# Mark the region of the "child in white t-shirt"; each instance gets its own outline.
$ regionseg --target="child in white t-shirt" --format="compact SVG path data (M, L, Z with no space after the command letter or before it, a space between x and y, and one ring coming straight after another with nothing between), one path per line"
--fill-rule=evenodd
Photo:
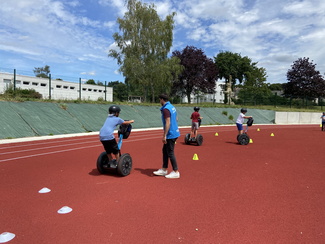
M238 131L239 136L241 134L243 134L243 127L244 119L252 118L252 116L245 116L246 112L247 114L247 109L243 108L240 111L240 113L236 121L236 124Z

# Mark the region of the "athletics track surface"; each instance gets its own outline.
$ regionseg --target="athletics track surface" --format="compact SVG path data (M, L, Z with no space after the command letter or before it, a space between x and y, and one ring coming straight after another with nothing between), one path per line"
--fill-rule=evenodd
M15 233L16 237L8 243L60 243L232 243L325 243L325 155L323 151L325 140L325 132L321 132L319 126L303 125L295 126L255 125L249 128L249 134L253 143L243 146L236 143L236 126L201 127L199 132L204 136L203 146L185 145L183 139L189 128L180 129L182 134L176 144L176 154L181 175L181 179L167 179L157 176L153 176L151 172L161 167L161 140L162 130L133 131L128 139L123 141L122 153L130 153L133 160L133 170L129 176L99 175L96 169L96 158L103 151L97 136L91 135L87 136L4 144L0 145L1 198L0 205L0 233L7 232ZM74 210L67 214L58 214L57 211L64 206L69 206ZM37 192L44 187L50 188L51 192L43 194ZM200 160L192 160L195 152Z

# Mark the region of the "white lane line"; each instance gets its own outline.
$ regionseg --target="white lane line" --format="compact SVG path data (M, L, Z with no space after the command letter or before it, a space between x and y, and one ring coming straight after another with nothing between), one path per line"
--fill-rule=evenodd
M44 139L40 142L39 140L34 143L24 144L21 143L24 141L20 142L16 142L21 144L13 146L10 144L7 146L1 146L0 149L0 150L4 150L10 148L15 148L19 147L20 148L25 147L36 146L46 144L46 145L51 144L59 143L62 142L66 142L68 138L69 140L69 142L76 141L80 141L80 140L84 141L90 139L98 139L95 141L99 141L99 139L97 135L96 137L93 135L86 135L82 137L84 138L76 137L78 138L73 137L67 138L50 138L52 139L56 139L55 141ZM142 134L137 133L133 134L132 138L142 137L145 136ZM149 136L151 135L155 135L158 133L150 133ZM145 135L146 137L148 134ZM71 139L74 138L76 139ZM63 140L58 140L61 139ZM146 130L145 132L147 132ZM149 132L151 132L150 130ZM0 144L1 145L1 142Z
M18 157L6 159L0 160L0 163L3 162L16 160L21 159L34 157L47 155L52 154L65 152L77 150L89 148L98 147L102 147L102 146L99 142L98 145L88 146L75 148L62 150L55 151L51 152L36 154L29 155ZM147 140L149 139L147 138L143 138L139 139L130 141L122 142L125 143L129 143L139 141ZM158 137L154 137L148 138L151 139L155 139L160 138L160 136Z
M44 147L30 149L15 151L0 153L0 155L11 154L16 153L27 152L31 151L47 149L61 147L65 147L72 146L80 144L84 144L93 143L96 141L92 141L88 142L82 142L70 144L63 144L54 146Z
M98 147L100 145L95 145L97 146L92 146L82 147L70 149L63 150L50 152L38 154L36 154L24 156L13 158L2 160L0 160L0 162L4 162L9 161L20 159L29 158L39 156L47 155L52 154L65 152L70 151L82 149L94 147Z
M99 142L98 145L82 147L71 149L62 150L45 153L35 154L18 157L7 159L0 160L0 162L4 162L9 161L20 159L33 157L46 155L70 151L82 149L96 147L101 145ZM148 138L143 136L144 135L138 135L137 133L136 137L137 137L141 136L141 139L137 139L130 141L123 141L123 143L130 143L138 141L142 141L144 140L161 138L160 136L156 136ZM54 147L49 147L37 149L24 150L22 151L27 151L44 149L48 148L59 147L57 146L52 146ZM91 142L85 142L73 144L73 145L80 144L88 143L92 143L93 141ZM201 131L202 134L210 133L210 131ZM6 153L0 153L0 155L3 154L15 153L13 152L8 152ZM161 133L159 132L154 134L152 135L155 135ZM20 151L15 151L18 152L22 152ZM43 144L45 143L41 143L39 144Z

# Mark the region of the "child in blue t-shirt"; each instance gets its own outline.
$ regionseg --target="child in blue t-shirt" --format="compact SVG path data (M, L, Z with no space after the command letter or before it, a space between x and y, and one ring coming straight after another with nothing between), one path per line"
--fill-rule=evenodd
M119 114L121 110L118 106L114 105L109 107L109 114L107 118L106 119L104 124L100 130L99 134L100 140L107 154L109 161L113 160L113 158L112 154L116 155L115 156L115 159L118 160L120 155L119 154L119 149L114 135L114 131L117 125L126 124L130 124L134 122L134 120L132 120L124 121L123 119L119 118Z
M322 120L322 125L321 130L324 131L325 127L324 129L325 125L325 113L324 111L321 117L320 117Z

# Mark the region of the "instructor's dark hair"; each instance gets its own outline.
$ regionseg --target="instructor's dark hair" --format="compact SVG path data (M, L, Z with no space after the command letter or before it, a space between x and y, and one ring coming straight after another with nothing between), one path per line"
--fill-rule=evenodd
M196 111L196 112L200 110L200 108L196 106L194 107L194 111Z
M160 96L159 94L159 99L163 99L165 102L168 101L168 96L165 94L161 94Z

